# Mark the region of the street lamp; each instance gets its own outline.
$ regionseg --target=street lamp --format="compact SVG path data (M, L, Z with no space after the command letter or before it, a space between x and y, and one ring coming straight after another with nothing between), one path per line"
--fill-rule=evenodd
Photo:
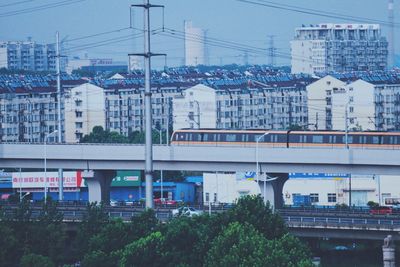
M269 132L265 132L263 135L259 136L256 140L256 172L257 184L259 181L259 165L258 156L259 152L258 154L258 149L259 141L265 136L269 134Z
M46 204L47 200L47 142L48 138L54 135L59 131L57 130L54 131L46 135L44 139L44 172L45 178L44 176L45 181L44 192L44 200Z

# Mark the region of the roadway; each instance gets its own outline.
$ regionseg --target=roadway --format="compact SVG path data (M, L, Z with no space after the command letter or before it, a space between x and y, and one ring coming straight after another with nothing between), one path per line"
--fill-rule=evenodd
M307 172L318 173L339 173L396 175L400 173L400 149L363 149L323 148L280 148L262 147L260 144L258 161L263 168L271 173ZM154 170L220 171L240 172L254 170L256 161L255 146L211 146L195 145L191 146L181 145L177 146L153 145ZM115 144L47 144L47 165L50 170L60 168L72 170L121 170L144 169L145 149L143 145ZM8 144L2 143L0 147L0 168L18 168L43 169L43 144Z
M400 213L388 215L372 215L367 212L363 212L352 210L312 210L281 209L277 211L283 218L290 232L300 237L327 238L350 239L383 240L387 235L391 234L395 240L400 240ZM145 210L144 205L136 205L134 206L105 206L104 211L111 219L118 218L126 222L130 221L132 217L136 216ZM79 222L83 220L87 212L87 206L83 204L71 205L60 205L56 208L63 216L63 221L67 223ZM172 209L177 207L164 205L155 207L156 217L161 221L166 222L172 218ZM3 215L11 220L18 206L10 204L4 205L3 203L2 208ZM31 205L31 216L32 220L39 217L42 211L42 205L40 203ZM225 212L228 207L221 206L212 206L211 213ZM202 209L205 214L209 212L209 206L199 206L194 208Z

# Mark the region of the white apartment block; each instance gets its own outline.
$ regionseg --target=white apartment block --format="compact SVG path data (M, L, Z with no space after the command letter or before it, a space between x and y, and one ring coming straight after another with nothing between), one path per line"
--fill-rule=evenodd
M332 129L332 92L340 88L344 87L346 83L340 80L328 75L308 85L306 89L307 93L308 124L308 128L314 130L327 130Z
M236 88L232 89L217 89L202 85L197 85L184 91L181 96L174 98L173 105L174 129L187 128L209 128L232 129L285 129L295 125L303 127L307 125L307 100L305 84L298 83L293 85L277 86L267 86L269 85L243 89Z
M381 34L381 30L379 24L326 24L306 26L295 29L295 36L291 43L292 69L292 73L306 73L310 74L337 71L343 72L348 71L366 71L385 70L387 66L388 48L388 43L385 38Z
M308 128L312 130L345 130L346 120L346 108L347 110L347 122L349 130L355 130L364 131L368 130L387 131L400 130L400 81L396 77L380 73L380 74L360 76L362 78L340 80L328 75L307 86L308 106Z
M66 100L66 140L72 142L78 142L85 135L90 133L94 126L101 126L106 130L117 132L123 135L127 136L134 131L144 131L145 125L144 88L138 84L127 84L119 79L117 80L108 80L103 86L87 83L72 89L69 96ZM183 89L177 86L152 87L152 121L153 127L165 131L172 126L172 101L173 97L180 95Z
M0 68L4 68L16 70L43 71L56 71L56 57L55 59L56 52L54 44L39 44L35 42L31 41L0 41ZM62 59L63 66L64 64Z
M65 96L65 138L66 142L78 142L85 135L90 133L95 126L102 126L105 128L106 117L105 119L105 104L104 89L90 83L86 83L72 89Z

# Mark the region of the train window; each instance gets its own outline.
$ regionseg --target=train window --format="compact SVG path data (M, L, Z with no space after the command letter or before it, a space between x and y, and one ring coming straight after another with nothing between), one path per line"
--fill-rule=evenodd
M289 137L289 142L292 143L299 143L300 141L300 139L301 135L295 134L290 134Z
M348 143L351 144L352 144L354 140L352 139L354 139L352 135L351 137L349 134L348 139Z
M312 143L323 143L323 136L321 135L313 135L312 138Z
M335 144L337 139L337 136L335 135L329 135L328 142L328 143L333 144Z
M186 140L186 135L188 134L183 133L181 134L179 134L179 140L183 141Z
M192 141L192 134L190 133L189 132L187 141Z
M216 134L216 140L217 142L221 141L221 134Z
M203 141L206 142L208 141L208 134L206 133L204 134L203 135Z
M277 134L277 140L278 138L277 142L282 143L286 143L287 141L286 134Z
M201 135L197 133L194 133L193 136L193 141L201 141Z
M372 136L372 142L370 143L375 144L380 144L380 140L379 136Z
M229 142L236 142L236 134L226 134L226 141Z

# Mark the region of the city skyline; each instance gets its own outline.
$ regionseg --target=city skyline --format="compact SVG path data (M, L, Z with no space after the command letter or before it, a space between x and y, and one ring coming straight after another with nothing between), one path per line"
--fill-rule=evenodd
M222 0L217 2L208 0L202 1L172 1L160 0L153 3L165 5L165 32L162 31L162 10L152 10L152 28L157 31L152 37L152 47L155 52L168 53L167 62L168 66L182 65L184 54L184 46L183 41L179 36L179 31L183 31L183 20L191 20L197 27L208 30L209 37L238 43L244 46L249 46L259 48L256 53L248 53L248 61L252 64L267 64L267 57L261 49L268 49L268 35L275 35L274 43L278 54L276 58L277 65L289 65L290 43L294 35L295 28L304 25L332 22L337 23L357 23L362 21L340 19L337 15L325 17L305 13L313 13L310 9L324 11L343 15L346 19L350 16L366 18L383 22L388 22L387 1L364 1L354 0L350 6L346 0L321 2L313 0L301 1L302 9L295 9L301 5L295 1L274 2L261 0L249 1ZM93 0L75 1L60 1L72 3L66 5L27 13L17 14L9 12L16 11L27 12L44 5L51 7L57 3L47 1L33 0L22 4L8 2L0 6L1 10L0 19L5 26L0 36L0 40L25 40L29 37L40 43L47 43L54 42L55 31L60 31L61 39L66 40L67 55L71 57L88 53L89 57L104 58L112 58L116 60L127 60L127 53L142 52L142 38L138 29L134 33L129 28L129 4L141 4L141 1L120 1L116 4L112 5L104 1L96 1L95 6ZM210 64L227 64L234 63L243 64L246 60L246 54L238 48L228 47L223 48L218 45L209 46L210 56ZM134 28L142 29L142 10L135 10ZM162 67L165 63L163 58L155 58L152 65L156 68ZM74 41L74 39L105 32L109 33ZM388 32L388 27L383 24L382 31L385 37ZM400 8L395 2L395 22L397 13ZM134 44L130 37L133 33L136 38ZM274 3L278 8L266 7ZM281 20L288 16L291 20ZM237 14L243 14L238 19ZM374 23L369 20L365 23ZM400 38L397 34L396 41Z

